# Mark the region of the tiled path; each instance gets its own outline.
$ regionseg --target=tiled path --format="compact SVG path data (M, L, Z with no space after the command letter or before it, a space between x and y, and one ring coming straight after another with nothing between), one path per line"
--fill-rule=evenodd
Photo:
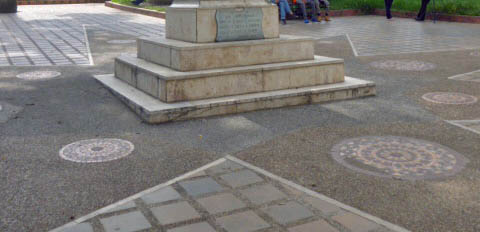
M407 231L401 228L299 186L235 158L228 156L169 182L138 194L90 214L62 227L56 229L55 232L119 232L142 231L195 232L211 232L220 231L224 232L277 231L300 232L374 232Z
M323 39L336 36L348 36L356 56L386 55L391 54L423 52L443 51L467 49L474 49L480 47L480 32L475 25L458 23L438 22L434 24L430 22L422 23L417 22L411 19L403 19L397 18L392 21L385 20L379 16L366 16L362 17L350 17L334 18L332 22L316 24L305 24L300 21L289 21L287 26L281 26L281 32L287 34L293 34L310 36Z
M86 65L91 64L88 45L86 41L85 27L96 27L135 36L163 36L164 25L160 19L134 14L126 13L105 7L101 4L83 4L81 5L57 5L53 7L48 5L41 6L20 6L18 14L0 14L0 66L7 66L11 65L20 66L38 65L42 66L55 65Z
M85 27L96 27L135 36L164 36L164 21L159 19L125 12L105 7L101 4L84 4L80 5L59 5L54 8L50 6L21 6L19 14L0 14L0 66L59 65L87 65L92 63L85 34ZM281 32L287 34L307 35L322 39L338 36L348 36L356 56L364 56L466 49L480 48L480 33L474 25L455 23L438 22L437 24L416 22L410 19L397 19L393 21L379 20L380 16L367 16L363 17L349 17L335 18L333 22L326 23L305 25L300 21L289 21L289 25L281 27Z

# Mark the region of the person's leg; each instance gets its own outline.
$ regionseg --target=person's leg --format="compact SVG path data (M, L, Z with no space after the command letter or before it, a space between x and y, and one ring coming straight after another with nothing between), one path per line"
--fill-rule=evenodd
M312 22L318 22L317 18L318 16L318 11L319 13L316 2L318 2L318 0L310 0L310 5L312 9L312 14L311 16Z
M393 3L393 0L385 0L386 15L387 19L391 19L392 18L391 11L391 7Z
M426 16L426 12L428 4L431 1L429 0L422 0L422 5L416 19L418 21L424 21Z
M302 1L304 0L297 0L297 3L300 7L301 8L304 20L305 23L309 23L309 21L307 15L306 7L304 2Z
M281 17L282 24L286 25L286 14L292 14L292 12L287 1L288 0L279 0L279 4Z
M323 0L323 2L325 6L325 21L331 21L329 14L329 6L330 4L328 0Z

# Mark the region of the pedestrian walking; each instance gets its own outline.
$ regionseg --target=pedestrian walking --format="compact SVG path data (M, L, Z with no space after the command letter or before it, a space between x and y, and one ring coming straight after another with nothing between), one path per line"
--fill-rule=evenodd
M393 0L385 0L386 17L387 19L391 19L392 17L391 13L391 9L393 2Z
M424 21L426 16L427 7L430 1L431 0L422 0L422 4L418 14L415 20L420 21Z

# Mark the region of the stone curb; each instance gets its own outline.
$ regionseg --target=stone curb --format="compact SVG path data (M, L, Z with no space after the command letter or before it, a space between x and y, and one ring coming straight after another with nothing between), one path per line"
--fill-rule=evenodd
M40 5L59 4L77 4L96 3L103 3L106 1L104 0L17 0L17 5Z
M109 7L133 13L141 14L144 15L158 18L165 19L166 14L164 12L160 12L153 10L146 9L133 7L123 5L111 2L112 1L106 1L105 4L106 7Z

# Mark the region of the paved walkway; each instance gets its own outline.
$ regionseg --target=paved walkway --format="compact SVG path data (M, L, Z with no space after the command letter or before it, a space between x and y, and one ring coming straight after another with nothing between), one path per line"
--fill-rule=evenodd
M376 219L351 208L347 205L413 231L480 231L480 152L478 123L480 112L478 72L480 65L479 25L448 23L418 23L408 19L396 19L389 23L382 17L356 17L336 18L328 24L305 25L297 21L281 27L282 33L313 35L318 39L315 54L345 59L346 75L376 82L378 95L372 98L254 112L158 125L146 125L122 103L93 79L92 75L113 73L113 58L124 52L136 53L136 45L130 41L141 35L163 35L163 20L123 12L104 7L100 4L79 5L21 6L19 15L0 15L1 25L0 108L0 194L0 231L48 231L72 221L81 222L83 227L101 231L119 220L117 216L133 213L154 231L174 228L206 221L213 229L223 231L220 218L247 212L269 230L288 229L312 222L343 232L348 231L348 224L338 219L347 214L379 231L391 229ZM286 184L299 191L300 196L291 193L280 179L261 170L249 168L252 173L246 175L262 181L235 188L221 178L222 174L206 170L204 176L190 177L193 182L211 178L222 188L221 192L196 196L189 195L183 179L169 180L226 156L231 155L345 204L339 204L297 186ZM165 206L186 201L200 216L192 220L161 224L165 218L155 212ZM230 192L244 207L213 215L200 204L200 199ZM287 197L256 206L241 191L270 183ZM164 182L181 197L176 200L160 203L150 203L142 196L135 194ZM296 219L284 225L268 209L281 207L291 202L310 217ZM342 209L329 215L305 200L315 196ZM123 209L113 212L95 211L123 199L134 200ZM238 181L243 176L239 169L231 180ZM98 214L88 218L80 217L94 211Z
M327 232L403 232L407 230L379 219L288 181L256 167L232 157L228 156L166 183L140 193L78 219L50 232L122 232L145 231L194 232L213 232L217 231L236 232L271 231L300 232L312 232L316 231Z

